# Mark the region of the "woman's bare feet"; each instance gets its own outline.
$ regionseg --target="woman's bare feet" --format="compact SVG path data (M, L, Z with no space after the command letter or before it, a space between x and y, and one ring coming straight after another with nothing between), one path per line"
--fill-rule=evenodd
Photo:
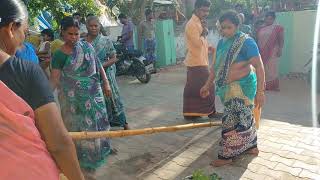
M249 150L245 153L252 155L257 156L258 156L259 152L259 149L257 148L253 148Z
M221 167L222 166L231 164L233 162L232 159L225 160L221 159L218 159L213 161L209 164L212 166L215 167Z

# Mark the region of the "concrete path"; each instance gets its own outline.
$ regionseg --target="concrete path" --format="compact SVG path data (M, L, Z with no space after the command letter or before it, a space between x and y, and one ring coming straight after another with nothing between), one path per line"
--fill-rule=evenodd
M179 180L191 174L196 170L202 169L208 174L215 172L224 179L297 179L301 178L310 179L320 179L320 130L312 127L309 91L305 82L300 80L292 80L286 79L281 82L281 92L267 94L267 102L263 114L262 126L258 132L258 144L261 152L258 157L244 156L239 157L233 165L220 168L213 168L209 166L210 161L216 158L221 130L217 128L205 128L173 133L164 133L151 135L112 139L112 144L119 152L115 155L110 155L108 163L97 171L98 179L119 180L125 180L146 179L150 180L165 179ZM132 128L138 128L173 125L189 123L182 118L182 95L185 82L185 69L181 66L176 66L167 69L153 76L150 83L145 85L141 84L132 78L124 77L119 78L119 84L126 104L128 120ZM217 101L218 110L222 110L221 102ZM197 122L206 122L208 118L203 118Z

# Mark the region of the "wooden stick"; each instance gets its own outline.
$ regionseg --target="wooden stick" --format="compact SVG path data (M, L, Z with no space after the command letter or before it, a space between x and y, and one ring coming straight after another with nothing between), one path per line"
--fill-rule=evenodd
M151 134L163 132L172 132L191 129L208 127L217 126L221 126L221 122L208 122L206 123L192 123L183 125L179 125L166 127L160 127L148 128L132 130L127 130L111 131L107 131L87 132L69 132L70 136L75 140L91 139L98 138L111 138L122 137L140 135L147 134Z

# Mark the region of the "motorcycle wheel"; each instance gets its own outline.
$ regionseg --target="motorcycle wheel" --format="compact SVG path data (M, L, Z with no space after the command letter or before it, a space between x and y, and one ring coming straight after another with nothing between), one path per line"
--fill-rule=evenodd
M140 62L136 62L135 61L134 66L136 70L136 72L137 72L139 73L135 74L135 76L141 83L145 84L149 82L151 78L151 74L146 72L145 67L146 66L142 63Z
M145 73L147 74L141 75L136 75L136 77L141 83L146 84L150 81L151 77L151 74Z

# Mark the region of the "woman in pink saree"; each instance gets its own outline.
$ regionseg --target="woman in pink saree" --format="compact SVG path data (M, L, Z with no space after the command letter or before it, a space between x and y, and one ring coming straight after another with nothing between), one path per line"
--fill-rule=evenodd
M0 172L0 177L5 179L20 180L18 179L39 180L45 179L52 180L59 180L59 170L47 149L45 143L41 138L41 136L35 124L35 117L34 112L30 106L21 98L18 96L1 81L0 82L0 107L1 141L0 154L1 164L3 164L2 169ZM22 168L16 168L18 167L24 167Z
M60 171L70 180L84 180L77 157L74 144L65 127L57 106L54 100L53 94L48 80L40 66L31 62L15 57L16 51L21 46L25 39L25 33L28 27L28 15L27 10L24 4L21 0L1 0L0 13L0 145L0 179L17 180L58 180Z
M266 13L264 26L263 26L258 30L257 35L258 44L263 62L265 67L266 79L266 90L273 91L279 91L280 89L279 84L279 80L278 61L282 54L282 50L284 42L284 31L282 26L275 24L275 22L276 16L274 12L270 12Z

